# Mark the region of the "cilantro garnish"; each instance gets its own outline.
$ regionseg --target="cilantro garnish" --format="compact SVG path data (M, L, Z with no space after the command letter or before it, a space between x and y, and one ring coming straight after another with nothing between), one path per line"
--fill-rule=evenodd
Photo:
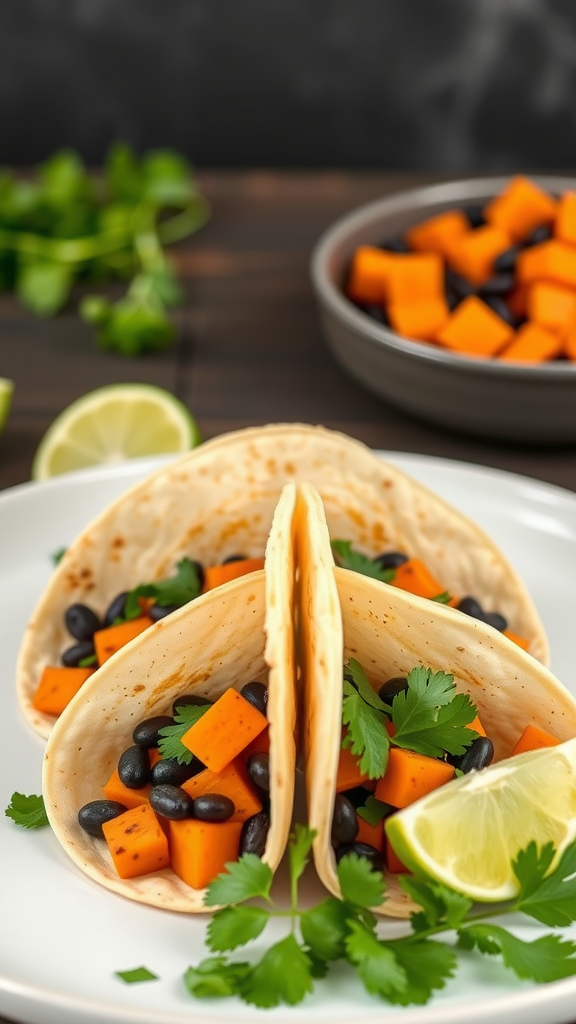
M196 566L189 558L185 557L177 565L177 570L174 576L155 582L142 584L130 591L126 599L124 618L129 619L137 618L142 613L139 601L140 597L154 598L156 603L163 608L171 605L180 606L194 599L200 594L201 584Z
M477 710L466 694L457 694L452 675L419 667L412 670L407 677L407 689L395 695L391 705L385 704L372 688L360 664L351 658L344 670L342 720L347 729L343 742L359 760L360 770L371 778L379 778L385 773L390 743L432 757L442 756L446 752L455 755L462 754L479 734L466 727L477 716ZM395 728L394 736L390 737L384 725L389 717Z
M447 590L429 599L435 602L443 604L448 604L451 599L451 595Z
M384 569L372 559L352 549L351 541L335 540L330 543L337 563L340 567L355 571L383 582L390 582L395 578L395 569Z
M576 843L567 849L554 872L546 877L554 852L550 843L539 851L534 843L519 853L513 866L520 885L519 896L506 903L483 908L437 882L400 876L400 884L420 908L411 915L412 932L401 938L386 940L378 937L377 920L369 908L381 904L386 888L384 877L355 853L342 857L337 870L343 899L328 897L315 907L303 909L298 904L298 881L308 858L315 833L298 825L289 842L290 910L279 909L270 898L273 871L252 854L243 855L209 886L205 903L210 906L224 902L231 904L216 912L208 926L206 943L212 955L187 970L183 979L190 994L197 998L237 996L247 1003L262 1008L298 1004L313 990L316 980L325 977L334 961L344 961L356 975L369 993L394 1005L424 1004L454 976L461 949L491 956L500 955L504 964L520 978L546 982L576 975L576 943L551 934L529 941L520 940L490 918L522 912L549 923L569 924L576 920ZM289 935L269 946L260 959L234 961L223 955L260 937L273 917L290 921ZM457 946L447 945L436 937L456 932ZM266 900L266 907L243 904L257 896Z
M67 549L66 547L61 547L52 553L51 558L52 562L56 567L66 553Z
M44 802L42 795L24 795L17 792L12 794L11 802L5 810L5 815L12 819L16 825L29 829L41 828L50 824L46 813Z
M356 813L373 827L394 810L390 805L379 800L372 795L368 795L365 805L357 808Z
M114 975L126 983L130 984L153 980L158 980L158 976L142 965L141 967L124 971L116 971Z
M209 710L210 705L183 705L177 706L174 718L174 725L167 726L159 730L159 736L158 749L162 758L176 758L179 764L190 764L194 755L181 741L182 736Z

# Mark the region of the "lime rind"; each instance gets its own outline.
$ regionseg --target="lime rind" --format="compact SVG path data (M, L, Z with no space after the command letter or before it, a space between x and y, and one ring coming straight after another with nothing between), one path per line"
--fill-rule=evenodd
M0 432L1 432L7 420L10 410L14 388L14 384L12 380L5 378L0 378Z

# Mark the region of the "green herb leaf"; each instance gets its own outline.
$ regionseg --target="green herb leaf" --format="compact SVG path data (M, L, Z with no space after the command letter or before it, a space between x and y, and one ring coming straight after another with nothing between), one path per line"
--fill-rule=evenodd
M167 726L159 730L158 750L162 758L176 758L179 764L191 764L194 754L181 741L182 737L209 709L211 705L183 705L178 707L174 719L175 725Z
M116 971L115 976L119 978L127 984L131 984L154 980L158 980L158 976L142 965L141 967L124 971Z
M195 967L189 967L184 975L184 982L190 994L197 998L218 998L227 997L241 993L241 986L243 981L251 971L249 963L229 963L224 957L208 957Z
M467 916L473 906L473 902L466 897L444 886L440 883L418 879L410 875L400 875L399 880L400 886L412 899L416 903L423 908L422 914L416 914L411 917L414 930L419 931L425 928L436 927L442 924L449 928L457 928Z
M547 844L538 852L534 843L530 843L526 850L519 853L514 865L514 871L521 884L520 892L515 902L515 908L545 924L555 927L568 925L576 921L576 843L571 844L564 852L556 868L548 877L544 877L553 859L554 849L552 844Z
M445 591L429 599L442 604L448 604L451 599L451 594L447 591Z
M350 658L344 668L344 678L351 683L358 692L362 699L371 707L377 710L389 713L391 712L391 706L382 701L371 685L361 665L356 659Z
M164 607L172 605L181 606L196 598L200 594L201 585L196 565L187 556L177 563L176 574L166 579L140 585L129 592L125 606L125 619L137 618L141 613L139 598L143 597L154 598L158 605Z
M352 753L359 758L360 771L370 778L380 778L386 770L390 741L385 726L386 719L385 714L366 704L352 684L345 680L343 686L342 720L347 729L342 741L342 746L350 748Z
M354 913L348 902L329 897L316 906L306 911L302 912L300 920L301 933L304 941L314 955L321 961L334 960L345 956L345 940L348 933L349 922L354 919Z
M241 982L241 993L246 1002L261 1008L271 1008L280 1004L297 1005L313 988L311 960L295 939L294 935L290 934L271 947Z
M337 867L337 872L343 899L352 904L367 908L380 905L383 900L386 887L382 874L373 870L366 859L351 853L342 857Z
M453 677L442 672L434 672L430 669L416 668L408 674L408 688L395 696L392 705L392 720L396 729L393 739L394 744L432 757L440 756L446 751L452 754L462 754L478 735L475 731L465 727L477 716L477 710L467 695L456 693Z
M312 845L316 832L300 824L296 823L288 845L288 850L291 890L293 910L297 908L297 890L298 882L308 862Z
M372 795L367 798L365 805L357 808L356 813L371 825L375 826L384 818L388 816L394 809L389 805L379 800Z
M215 952L230 950L247 943L261 934L269 920L271 914L267 910L253 906L232 906L216 911L209 923L207 929L207 944L210 949Z
M352 549L351 541L333 540L331 546L337 563L340 567L345 568L384 582L390 582L394 579L395 573L394 569L384 569L370 558Z
M387 996L388 1001L399 1005L424 1004L428 1002L434 991L444 988L448 980L454 975L457 964L457 952L444 943L428 939L415 943L402 943L402 941L391 941L384 944L393 952L400 967L404 970L407 981L406 990L392 991Z
M52 316L64 306L70 290L71 280L69 268L63 264L53 263L45 261L38 261L26 264L21 268L17 282L17 295L23 306L39 316L46 317Z
M554 935L545 935L531 942L525 942L498 925L482 923L466 927L465 931L466 939L482 952L490 954L500 953L505 964L520 978L533 980L539 983L545 983L576 975L576 942L565 941Z
M349 934L346 940L347 957L355 967L368 993L381 996L391 1001L396 1001L399 996L406 993L408 985L408 977L405 969L398 961L390 946L380 941L358 921L352 921L349 927Z
M247 853L242 855L238 861L226 864L226 871L217 877L208 887L204 902L205 906L210 906L240 903L252 898L259 897L268 900L273 879L273 871L256 854Z
M11 802L5 811L5 815L13 820L15 824L28 829L40 828L49 825L49 821L46 812L44 802L42 795L25 795L15 792L12 795Z
M62 547L54 552L51 556L52 561L54 565L58 564L66 553L67 549L66 547Z
M78 667L84 668L87 667L92 667L97 665L97 657L95 654L82 659L78 663Z

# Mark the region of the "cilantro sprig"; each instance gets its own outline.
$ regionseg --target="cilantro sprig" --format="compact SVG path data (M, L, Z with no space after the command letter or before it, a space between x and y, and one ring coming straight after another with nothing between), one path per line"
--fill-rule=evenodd
M390 582L394 579L395 573L394 569L385 569L372 559L353 549L351 541L339 540L332 540L331 545L337 564L342 567L384 582Z
M196 565L189 558L185 557L177 564L176 573L172 576L163 580L141 584L129 592L126 599L124 615L124 619L133 619L142 614L139 598L154 598L156 603L163 608L173 605L180 606L199 596L201 588L201 583Z
M175 758L179 764L191 764L194 754L182 743L181 738L209 709L210 705L182 705L177 706L173 724L159 729L159 736L158 749L162 758Z
M34 829L44 827L49 825L49 821L46 813L44 802L42 795L25 795L14 791L11 798L11 802L5 810L5 815L13 820L15 824L28 829Z
M432 757L442 756L444 752L454 755L462 754L479 734L466 726L477 716L477 709L466 694L457 694L452 675L420 667L415 668L407 675L407 689L395 695L391 704L384 703L372 688L361 665L354 659L350 659L344 670L342 720L347 729L342 744L358 757L360 770L371 778L380 778L386 770L390 743ZM385 728L388 718L394 724L394 735L390 736Z
M343 899L329 897L310 909L298 907L298 882L306 864L315 833L298 824L289 842L290 908L279 909L271 899L272 871L253 854L244 855L208 887L206 905L230 904L215 913L208 927L206 943L211 955L186 971L184 980L190 994L197 998L237 997L261 1009L300 1003L329 972L336 961L343 961L370 994L394 1005L426 1004L436 990L442 989L456 973L460 951L472 951L480 955L498 956L519 978L547 982L576 975L576 943L551 933L525 942L498 923L507 914L523 913L553 926L570 924L576 920L576 843L566 850L553 873L547 875L554 855L552 843L538 849L534 842L518 854L513 866L519 885L519 896L503 905L482 907L437 882L401 875L399 883L420 909L411 914L411 932L402 938L384 939L378 935L378 922L370 908L381 904L386 892L386 880L365 861L352 853L342 858L337 869ZM261 937L272 918L285 918L290 932L257 958L233 960L227 954ZM456 932L457 945L447 944L438 938ZM245 905L256 897L264 900L265 906Z

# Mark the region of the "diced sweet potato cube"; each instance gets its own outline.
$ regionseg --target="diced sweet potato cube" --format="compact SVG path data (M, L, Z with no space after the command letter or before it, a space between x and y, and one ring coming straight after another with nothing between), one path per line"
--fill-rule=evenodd
M422 341L432 341L449 317L449 309L444 297L420 302L388 303L387 311L391 326L399 334L404 337Z
M103 824L102 829L118 875L123 879L131 878L162 870L170 865L170 855L167 839L152 808L146 803L130 809L117 817Z
M385 297L389 303L400 304L423 302L444 298L444 272L442 259L438 254L430 253L428 254L395 254L390 257L390 265L387 280Z
M383 819L373 826L359 815L357 815L357 819L359 828L355 841L361 843L365 843L372 846L380 852L383 852L384 832L384 824Z
M526 177L515 176L500 195L487 204L484 210L485 220L505 231L516 241L522 241L537 227L551 222L555 218L557 203L551 196Z
M473 721L469 723L466 727L477 732L480 736L486 737L486 733L479 716L476 716Z
M410 873L409 869L403 863L395 852L387 835L384 835L384 854L387 870L395 874L406 873Z
M182 737L182 743L200 760L215 772L219 772L237 756L268 725L267 718L233 688L228 688L209 709Z
M559 331L570 324L576 314L576 292L555 284L544 282L534 283L529 289L527 303L529 320L551 331Z
M446 762L398 747L390 747L388 765L384 776L377 783L375 793L376 799L398 808L407 807L418 799L454 778L456 769Z
M230 797L236 810L229 820L243 822L253 815L259 813L262 809L262 802L254 786L251 781L245 764L241 757L237 758L218 773L207 768L183 783L182 787L193 799L206 794L216 794Z
M106 799L118 802L124 804L128 808L133 808L148 803L149 795L152 787L149 783L146 786L136 789L125 786L120 778L116 767L103 788L104 795Z
M569 360L576 361L576 325L570 325L563 336L563 351L565 355Z
M394 577L390 584L416 595L428 598L438 597L445 590L434 577L426 565L416 558L411 558L396 568Z
M438 334L437 341L446 348L458 353L480 357L488 357L496 355L512 338L514 330L481 300L474 296L469 296L453 312L444 326Z
M554 227L554 234L556 238L569 244L576 245L576 191L567 191L559 198Z
M194 889L203 889L224 871L225 865L238 859L242 823L230 821L218 823L207 822L194 819L169 820L169 837L171 866L179 878Z
M151 625L153 620L147 616L140 617L123 622L115 626L110 626L94 632L94 642L98 664L101 665L120 649Z
M90 675L94 673L94 668L88 668L57 666L46 666L43 671L40 682L32 700L32 705L36 710L49 715L58 716L70 702Z
M537 363L556 358L562 350L562 343L558 335L536 323L525 323L519 328L511 342L499 355L500 359L506 361L515 361Z
M528 640L518 635L509 629L502 630L503 635L529 653L530 645Z
M365 785L369 780L368 775L361 772L359 765L360 758L352 753L349 747L345 748L341 747L339 753L339 758L336 782L336 792L339 793L355 787Z
M483 225L449 241L447 258L452 269L475 285L480 286L493 275L495 259L511 245L510 236L499 228L489 225Z
M249 573L259 570L264 568L264 558L248 558L237 560L214 566L208 566L204 568L204 576L202 590L202 594L206 592Z
M521 753L532 750L559 745L561 741L544 730L529 723L511 752L510 756L514 756Z
M368 246L360 246L354 253L348 279L345 288L346 293L353 301L366 304L382 304L385 298L385 289L391 258L390 254L376 247Z
M257 753L269 753L270 749L270 737L269 728L267 728L252 740L250 744L242 751L241 756L243 761L246 762L251 755Z
M435 252L447 256L447 241L466 233L470 228L470 223L464 213L459 210L450 210L427 219L406 231L406 240L411 249L421 252Z
M517 281L521 284L531 284L537 282L548 282L576 290L576 248L558 240L552 240L530 247L518 255L516 266Z
M506 301L511 313L519 320L525 319L527 313L527 304L528 286L524 285L518 285L506 296Z

